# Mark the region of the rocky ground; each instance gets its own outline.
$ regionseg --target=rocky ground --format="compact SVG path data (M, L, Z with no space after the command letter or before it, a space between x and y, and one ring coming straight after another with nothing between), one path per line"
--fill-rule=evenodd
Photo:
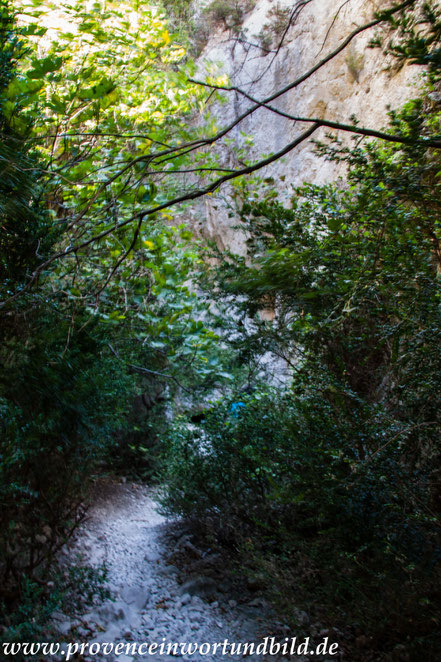
M104 562L108 569L107 587L112 597L99 602L89 613L68 615L60 612L54 614L54 624L64 641L93 642L210 642L261 642L264 637L275 637L279 641L295 635L276 615L254 587L235 580L223 570L219 555L209 550L202 551L193 543L191 534L178 522L169 520L160 514L152 491L140 485L104 480L97 482L96 495L88 519L78 531L68 553L70 558L80 551L91 565L98 566ZM149 659L165 662L177 656L159 655L152 656L110 655L86 655L71 658L86 662L93 660L132 662ZM215 655L177 655L193 661L227 659L220 649ZM247 655L248 660L279 660L278 656ZM299 619L307 629L309 623L306 613L299 613ZM310 658L296 656L290 659L305 660Z

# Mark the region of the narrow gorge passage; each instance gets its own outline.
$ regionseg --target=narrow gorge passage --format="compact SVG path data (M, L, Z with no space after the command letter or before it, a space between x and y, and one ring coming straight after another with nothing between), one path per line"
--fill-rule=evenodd
M200 554L178 522L169 520L160 514L152 490L136 484L99 481L96 492L96 500L89 513L88 519L78 531L69 552L70 557L79 552L84 553L88 562L97 567L104 562L108 568L108 586L112 596L81 617L69 621L63 614L56 614L58 629L66 641L93 642L151 642L184 643L222 642L227 639L231 642L259 642L266 636L275 636L278 641L290 635L287 628L275 616L265 601L255 592L244 590L225 578L216 563L218 555L214 553ZM157 660L163 662L176 658L170 655L138 656L90 656L86 654L75 659L129 662L137 660ZM244 655L224 656L220 649L216 655L178 655L182 660L242 659ZM185 547L191 551L194 560L180 569L171 562ZM277 662L278 656L247 655L248 660L270 659Z

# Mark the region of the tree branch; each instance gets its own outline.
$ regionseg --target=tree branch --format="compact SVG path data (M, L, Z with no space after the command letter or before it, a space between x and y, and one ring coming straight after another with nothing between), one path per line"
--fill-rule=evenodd
M177 156L188 153L205 146L209 146L219 141L229 133L239 124L258 109L283 95L287 92L297 87L308 79L317 71L343 51L357 35L382 23L394 14L415 3L417 0L406 0L400 4L379 14L377 18L357 28L335 49L305 73L288 85L245 111L229 125L210 138L200 139L181 145L173 146L165 150L133 159L121 170L104 182L86 206L79 214L76 221L81 220L102 192L112 183L139 162L154 163L156 160L173 154ZM189 82L193 82L190 78Z
M278 152L249 166L229 172L205 187L190 191L149 209L138 212L131 217L97 234L82 242L60 251L41 264L32 274L28 283L11 297L0 303L0 308L28 289L37 281L41 273L53 262L82 250L112 233L136 221L140 222L145 218L162 210L182 203L197 199L215 191L224 183L238 177L250 174L274 162L287 154L308 138L321 126L326 126L395 142L407 143L414 142L401 136L394 136L369 129L363 129L349 125L334 123L319 119L296 117L283 114L292 120L311 123L312 126ZM253 105L213 137L194 140L182 145L173 146L155 153L147 154L131 160L120 170L103 183L72 222L71 226L79 223L107 187L138 163L153 164L168 157L182 155L213 144L219 141L241 122L257 110L263 107L282 115L283 113L270 105L274 100L303 83L345 49L352 40L362 32L378 25L400 11L414 4L417 0L405 0L405 1L377 15L375 19L357 28L335 49L306 72L283 88L261 101L252 100ZM419 142L428 147L441 148L441 141L427 139ZM221 88L232 90L236 88ZM245 93L237 88L240 93Z
M6 300L0 303L0 308L14 300L34 283L42 272L52 263L57 260L77 252L102 239L112 233L136 221L142 220L146 217L162 210L181 203L197 199L215 191L224 183L237 177L250 174L264 167L281 158L291 151L314 133L319 128L320 124L316 123L297 137L294 141L285 146L282 150L252 165L231 172L219 178L210 184L203 188L188 192L150 209L139 212L124 221L111 227L99 234L94 236L80 244L68 248L52 256L37 268L33 273L28 283L18 292Z
M324 119L306 117L293 115L279 109L264 102L260 102L239 87L232 87L218 86L200 81L192 80L192 82L206 87L228 91L234 91L241 94L249 100L270 111L280 116L295 122L314 123L318 123L322 126L356 134L361 135L378 138L390 142L413 145L418 145L437 149L441 149L441 135L417 140L395 134L391 134L376 130L332 121Z
M160 377L170 379L175 382L178 386L188 393L192 393L192 391L181 384L173 375L169 375L164 373L152 370L139 366L127 363L126 365L132 370L130 371L140 374L146 374ZM110 343L108 343L108 346L117 359L122 363L126 363L120 356Z

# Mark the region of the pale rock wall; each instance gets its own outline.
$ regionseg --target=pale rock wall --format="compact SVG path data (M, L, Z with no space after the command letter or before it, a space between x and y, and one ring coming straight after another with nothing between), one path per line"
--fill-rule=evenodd
M304 8L287 34L277 57L230 39L231 35L221 24L212 34L198 61L200 74L214 68L218 74L227 73L231 83L244 89L255 98L263 99L295 79L333 50L357 27L371 20L375 11L391 6L391 0L312 0ZM417 94L420 69L416 67L388 68L391 63L379 49L367 48L375 33L374 28L356 37L349 47L296 89L289 92L272 104L291 114L349 123L354 114L363 126L378 129L387 126L387 108L399 108L404 101ZM261 172L266 176L285 176L285 182L277 185L281 196L288 195L292 184L331 182L344 173L341 165L325 161L314 154L314 144L310 140ZM254 146L249 153L257 159L261 154L275 152L294 139L306 126L278 116L264 109L260 109L234 129L230 135L239 145L244 141L241 132L254 136ZM214 198L205 201L205 212L200 208L194 211L194 228L203 235L216 240L219 246L244 253L243 237L231 229L231 221ZM254 9L245 15L243 26L248 41L257 44L257 35L270 20L268 13L273 6L294 7L294 0L257 0ZM231 122L248 107L249 103L240 93L228 92L228 102L213 109L221 127ZM313 136L319 140L327 130L322 129ZM349 134L339 134L349 141Z

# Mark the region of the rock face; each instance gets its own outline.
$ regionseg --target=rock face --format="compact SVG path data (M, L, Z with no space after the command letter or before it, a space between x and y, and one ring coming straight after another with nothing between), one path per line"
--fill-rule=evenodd
M227 73L231 84L239 87L256 99L262 100L284 87L314 66L341 44L350 33L373 18L375 12L390 7L393 0L311 0L307 3L290 0L257 0L253 9L244 14L239 35L219 21L199 59L200 71L216 71L216 76ZM375 27L358 35L345 50L296 88L279 97L272 105L291 115L351 123L351 116L355 115L362 126L377 129L387 126L387 107L397 108L418 92L418 67L407 66L400 68L378 48L372 49L367 46L376 33ZM244 144L244 133L253 136L254 145L247 148L247 154L257 158L261 155L279 151L303 131L307 125L278 116L265 109L259 109L235 128L230 135L238 145ZM314 154L314 144L309 140L263 171L264 175L275 177L285 176L284 192L289 193L291 183L297 185L307 182L320 184L334 180L344 172L342 166L325 161ZM202 233L216 239L220 247L228 247L243 253L243 242L231 228L227 216L214 207L217 203L210 199L206 204L206 219L200 227ZM237 92L227 92L227 102L214 110L220 126L228 124L249 107L249 101ZM300 7L276 54L267 50L277 50L289 18L296 6ZM329 129L320 129L313 138L320 140ZM348 141L350 136L340 131L339 136Z

